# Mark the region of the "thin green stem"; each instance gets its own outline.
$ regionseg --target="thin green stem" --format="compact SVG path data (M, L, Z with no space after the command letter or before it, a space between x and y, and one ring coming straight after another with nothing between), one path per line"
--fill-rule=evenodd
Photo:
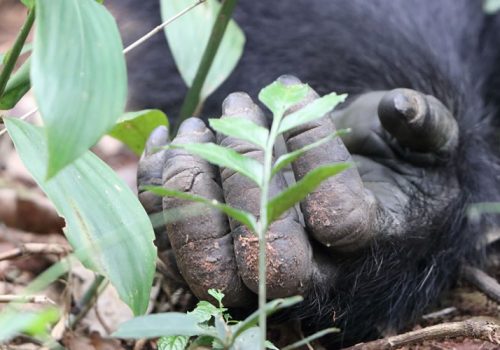
M265 306L267 301L266 294L266 234L269 226L268 219L267 207L269 200L269 186L272 178L273 152L274 145L277 135L282 113L280 113L273 121L264 153L263 174L263 178L261 187L260 210L260 216L258 226L259 254L258 258L259 274L259 290L258 297L259 309L260 349L264 350L267 332L267 315Z
M183 102L181 109L179 118L176 124L172 128L172 132L175 134L180 123L189 117L192 116L200 102L200 94L205 81L213 62L234 9L237 3L237 0L224 0L218 14L197 71L191 86Z
M28 16L15 41L13 46L8 55L7 60L3 69L0 75L0 98L3 94L8 81L14 68L18 58L22 50L23 46L30 31L34 22L35 16L35 10L34 8L29 11Z

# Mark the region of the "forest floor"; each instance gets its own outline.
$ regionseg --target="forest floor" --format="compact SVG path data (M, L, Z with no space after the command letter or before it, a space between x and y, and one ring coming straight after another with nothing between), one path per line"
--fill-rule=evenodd
M46 247L69 247L62 233L63 222L58 216L50 203L36 185L17 156L9 138L6 134L0 136L0 297L18 294L43 271L61 258L61 254L25 254L20 250L16 256L11 253L27 244L38 243ZM52 329L51 335L67 348L80 350L156 349L155 341L124 342L108 337L118 324L132 317L130 310L120 301L114 289L109 285L99 294L98 298L88 303L90 309L84 312L78 302L94 280L94 274L82 266L75 264L67 276L43 291L44 299L26 305L26 309L35 310L47 303L54 303L64 316ZM475 317L490 318L500 322L500 306L468 283L460 281L432 310L427 310L424 317L410 331L448 322L459 322ZM110 138L104 138L93 150L119 174L134 191L137 157L118 142ZM194 298L185 290L171 290L158 273L153 287L150 312L185 311L194 305ZM447 339L429 340L399 348L421 350L500 350L500 346L497 342L464 337L456 337ZM10 46L24 18L23 8L17 1L0 0L0 52L5 52ZM43 346L28 336L14 338L9 344L0 345L0 349L37 349ZM11 116L20 116L35 107L34 98L29 93L16 108L4 114ZM280 328L279 332L272 332L277 344L291 339L285 328ZM70 330L66 326L69 314L82 316ZM500 267L488 272L500 281ZM313 344L314 349L322 348Z

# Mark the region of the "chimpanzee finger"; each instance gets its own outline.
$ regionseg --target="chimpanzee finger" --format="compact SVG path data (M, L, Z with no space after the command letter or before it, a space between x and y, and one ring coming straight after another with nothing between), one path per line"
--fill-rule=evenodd
M220 290L225 294L224 303L229 306L240 306L247 305L253 296L242 282L238 274L234 253L233 244L226 215L217 210L208 208L198 215L173 221L167 223L167 231L176 259L179 270L192 291L200 299L209 299L208 289L212 288ZM222 191L218 182L219 176L217 168L201 158L192 155L181 149L169 149L166 153L165 167L163 173L163 187L173 189L223 202ZM181 124L177 137L173 140L172 144L212 142L214 138L213 134L200 119L190 118ZM179 208L191 204L187 201L170 197L163 197L163 209Z
M377 231L377 207L375 199L372 193L365 189L357 169L353 167L325 181L301 202L301 207L305 223L311 234L320 242L328 247L332 247L338 250L351 251L363 247ZM298 181L313 169L323 165L352 161L351 156L340 138L337 137L325 145L311 150L295 161L291 166ZM289 151L294 151L336 132L336 129L329 114L321 118L299 126L284 135L286 144ZM288 113L292 113L318 98L317 94L311 89L307 97L300 103L292 107ZM299 80L292 76L284 76L278 79L286 85L300 84Z
M150 216L162 212L162 198L150 192L142 190L142 187L147 185L160 186L162 182L162 175L165 159L166 151L160 148L169 142L169 133L167 127L163 126L158 126L151 134L146 142L145 149L140 159L138 166L137 176L138 194L140 202ZM160 223L154 227L156 239L155 242L160 252L171 247L163 224Z
M304 229L299 222L297 212L292 208L277 221L271 224L266 235L267 267L266 281L268 297L272 298L288 296L301 293L307 288L312 276L312 250ZM258 292L258 237L239 222L229 219L234 239L235 253L239 271L244 282L253 292ZM225 200L231 206L250 212L255 216L259 216L260 189L254 182L230 169L221 167L221 174ZM243 93L235 93L228 96L223 104L223 118L246 118L261 126L266 126L265 117L261 110L253 102L249 96ZM238 139L218 134L217 139L219 144L233 149L244 155L262 161L264 157L263 151L251 143ZM276 195L286 187L284 179L281 175L276 175L270 186L270 197Z
M414 90L400 88L388 92L384 96L379 104L378 109L379 118L382 125L401 145L417 152L451 153L456 147L458 142L458 127L456 122L449 110L438 100L432 96L423 94Z

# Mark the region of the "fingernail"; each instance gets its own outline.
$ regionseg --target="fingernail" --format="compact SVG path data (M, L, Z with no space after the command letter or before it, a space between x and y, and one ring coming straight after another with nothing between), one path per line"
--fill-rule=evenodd
M417 119L421 116L422 107L425 103L421 94L415 91L408 90L404 90L397 93L393 97L393 103L395 110L405 117L410 122Z
M278 81L285 85L295 85L303 83L296 77L292 75L282 75L276 80Z
M161 125L154 129L150 135L146 143L145 147L145 151L146 157L156 152L160 147L164 146L168 143L169 139L169 132L167 126Z
M231 94L227 96L223 103L222 107L223 115L232 115L240 113L252 107L253 102L249 95L245 93L241 92L237 92Z
M181 136L191 134L197 132L204 132L206 129L205 123L200 119L195 117L192 117L187 119L180 125L177 136Z

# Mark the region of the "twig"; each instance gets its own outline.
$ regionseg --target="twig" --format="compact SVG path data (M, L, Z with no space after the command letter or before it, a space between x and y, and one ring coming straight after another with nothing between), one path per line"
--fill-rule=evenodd
M222 39L237 2L237 0L225 0L223 2L213 27L206 47L190 89L189 90L183 102L180 113L180 117L177 123L173 126L172 131L175 134L180 123L192 115L199 103L201 91Z
M481 318L480 317L467 320L466 321L445 323L424 328L399 335L373 341L365 343L361 343L343 350L385 350L396 349L403 346L413 344L427 340L433 340L446 338L463 337L468 337L488 341L494 344L500 344L500 324L492 319Z
M45 255L49 254L64 255L70 252L71 250L68 246L59 244L43 243L27 243L15 248L7 251L0 254L0 261L10 259L16 258L24 255L33 254Z
M193 9L197 6L206 1L207 0L197 0L194 4L186 8L174 16L170 18L166 21L159 25L149 32L128 46L123 50L123 54L126 54L133 49L137 47L146 41L174 21L188 12Z
M500 304L500 284L492 277L487 274L483 271L479 269L470 266L466 266L462 271L464 278L487 296L496 302Z
M74 329L77 323L85 316L95 303L97 299L97 297L103 290L107 284L105 279L102 275L97 275L92 284L87 290L84 294L82 298L78 301L75 307L76 311L76 315L70 319L69 326L70 329Z
M56 305L56 303L46 296L42 295L0 295L0 303L22 303L45 304L49 304Z
M14 68L23 46L30 31L34 21L35 17L35 10L31 9L28 14L28 16L15 41L13 46L8 55L7 60L5 63L4 68L0 74L0 97L2 97L9 78Z

